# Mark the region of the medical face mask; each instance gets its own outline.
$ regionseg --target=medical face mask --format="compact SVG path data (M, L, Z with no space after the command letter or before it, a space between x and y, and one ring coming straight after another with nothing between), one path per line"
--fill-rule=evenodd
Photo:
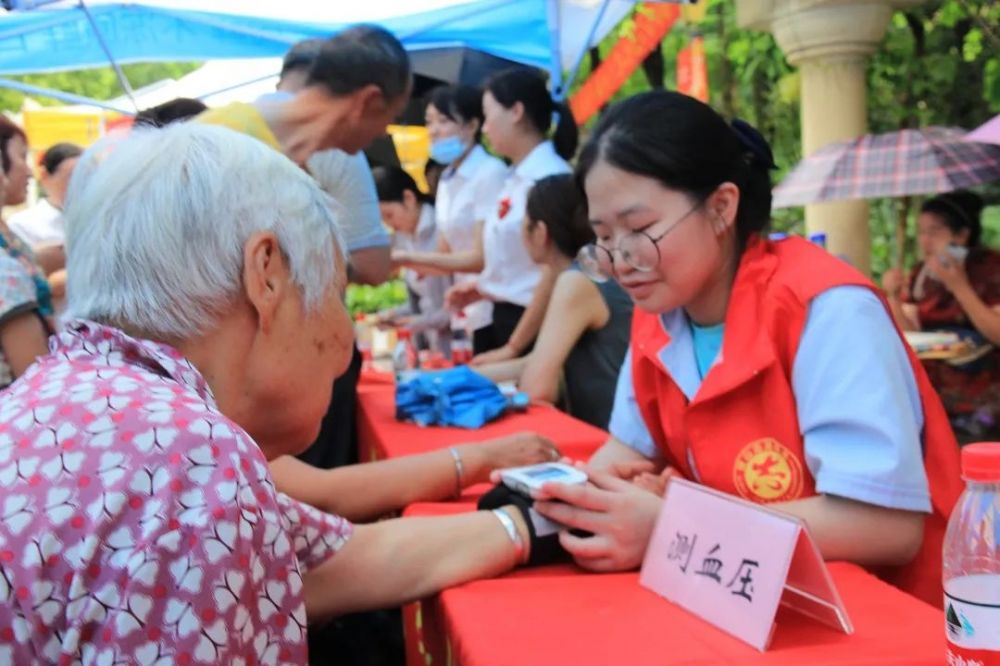
M457 160L467 150L467 145L463 143L462 139L457 136L451 136L431 142L430 155L433 160L441 164L448 165Z

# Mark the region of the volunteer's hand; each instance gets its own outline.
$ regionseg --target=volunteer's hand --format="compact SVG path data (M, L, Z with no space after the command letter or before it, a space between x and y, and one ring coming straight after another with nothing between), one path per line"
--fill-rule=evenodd
M591 472L589 484L569 485L553 483L545 484L533 507L541 514L570 528L590 532L594 536L584 537L573 536L567 529L560 533L560 542L582 568L599 572L621 571L635 568L641 564L662 504L661 498L631 483L602 472Z
M483 296L479 291L476 282L467 282L455 285L448 289L445 295L446 306L453 311L459 311L475 302L483 300Z
M637 486L660 497L664 497L668 486L670 482L673 478L682 478L681 474L673 467L668 466L659 474L655 474L647 472L642 473L633 478L633 483Z

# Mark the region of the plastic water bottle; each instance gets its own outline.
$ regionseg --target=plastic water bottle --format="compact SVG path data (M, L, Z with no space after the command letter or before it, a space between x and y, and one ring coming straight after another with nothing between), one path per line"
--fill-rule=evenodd
M372 327L368 322L366 315L360 313L355 316L355 336L356 344L362 358L362 369L366 371L371 369L373 360L372 355L373 334Z
M469 334L467 321L463 314L454 318L452 323L451 358L453 365L467 364L472 360L473 352L472 342Z
M397 336L398 340L392 356L393 360L393 367L397 380L406 380L420 367L418 351L412 337L412 332L406 329L398 330Z
M947 664L954 666L1000 666L1000 443L968 444L962 451L962 474L967 484L966 489L951 514L944 543L943 573L946 634L948 642Z

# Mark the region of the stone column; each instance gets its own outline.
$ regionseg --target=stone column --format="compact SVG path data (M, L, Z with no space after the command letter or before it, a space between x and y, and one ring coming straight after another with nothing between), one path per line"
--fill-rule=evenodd
M771 31L791 64L799 67L801 79L801 110L803 155L807 156L829 143L859 137L867 132L867 59L878 47L895 8L887 2L865 2L861 0L738 0L738 19L744 27ZM868 204L864 201L846 201L806 206L806 227L808 232L826 232L830 252L846 256L857 268L870 273L871 245Z

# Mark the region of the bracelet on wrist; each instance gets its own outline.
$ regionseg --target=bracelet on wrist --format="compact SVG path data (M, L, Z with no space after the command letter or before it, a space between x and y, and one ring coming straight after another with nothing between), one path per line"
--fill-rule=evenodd
M528 551L513 519L503 508L492 509L493 515L495 515L505 530L514 547L517 561L521 565L526 564Z
M449 447L448 450L454 461L456 480L456 490L455 495L456 497L460 496L464 487L464 467L462 459L460 455L455 447Z

